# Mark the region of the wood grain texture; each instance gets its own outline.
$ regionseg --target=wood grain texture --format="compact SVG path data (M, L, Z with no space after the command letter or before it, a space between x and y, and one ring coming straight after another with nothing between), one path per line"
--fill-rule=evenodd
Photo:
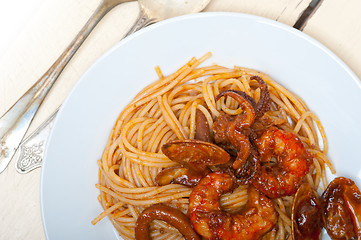
M22 26L17 36L0 55L0 116L50 67L50 66L66 47L90 16L99 3L99 0L43 0L33 13L26 24ZM53 112L62 102L83 73L105 52L120 40L135 21L139 10L136 2L130 2L117 7L108 14L89 37L65 69L42 105L29 130L30 133ZM25 175L16 173L13 160L7 169L0 176L0 239L45 239L41 221L40 198L40 168ZM360 76L361 50L361 2L357 0L324 0L321 6L308 22L304 31L321 42L337 54ZM292 26L311 0L213 0L205 11L223 11L238 12L257 15L278 21ZM19 3L31 0L18 0ZM7 35L3 33L2 37Z
M82 27L99 4L99 0L53 0L43 2L37 10L35 15L29 16L29 21L19 32L16 39L11 43L0 57L0 116L46 71L62 52ZM106 51L119 41L126 33L136 19L139 10L136 2L130 2L117 7L107 14L84 43L60 76L40 108L28 132L31 132L47 118L63 101L82 74ZM41 218L40 199L40 168L24 176L17 173L14 166L16 161L12 161L4 172L0 176L0 239L45 239Z
M335 0L324 0L318 9L308 21L303 31L319 41L332 51L346 63L358 77L361 80L361 1L357 0L349 0L345 1Z
M298 18L301 14L307 7L312 0L246 0L216 0L211 2L209 6L206 9L206 11L218 11L233 12L237 12L255 15L264 17L278 21L291 26L296 22Z

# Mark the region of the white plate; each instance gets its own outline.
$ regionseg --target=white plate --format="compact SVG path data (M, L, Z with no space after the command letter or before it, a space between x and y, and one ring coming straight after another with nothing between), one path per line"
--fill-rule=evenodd
M90 221L103 210L97 200L98 191L94 186L98 181L98 170L96 161L100 158L109 133L121 109L145 86L157 78L154 68L158 64L164 73L172 73L192 57L200 57L210 50L214 55L206 64L216 63L227 66L239 65L254 68L269 74L272 78L303 98L310 107L320 118L325 128L329 142L329 155L340 175L353 178L361 188L361 163L358 151L361 147L361 109L358 105L361 101L361 89L359 80L342 61L321 44L299 31L279 23L259 17L233 13L201 13L167 20L144 29L123 40L103 56L87 71L68 96L57 117L47 148L46 155L42 170L41 187L41 206L45 232L48 239L119 239L108 218L93 226Z

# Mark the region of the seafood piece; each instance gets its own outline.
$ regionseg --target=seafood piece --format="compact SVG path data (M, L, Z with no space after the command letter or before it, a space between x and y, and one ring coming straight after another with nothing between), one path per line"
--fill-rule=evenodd
M205 116L201 110L197 109L196 112L196 119L195 138L197 140L199 140L207 142L212 142L212 136L210 128L207 120Z
M268 90L268 86L267 85L261 77L257 76L253 76L249 79L254 80L255 80L259 83L259 87L261 91L259 100L257 103L256 111L255 116L256 119L261 118L264 114L266 112L270 109L270 104L269 106L270 100L270 94Z
M170 167L163 170L156 176L155 181L159 186L162 186L173 183L176 184L181 184L187 186L192 187L196 186L203 177L203 175L188 168L183 167L179 166L174 166L176 167Z
M202 174L206 175L209 171L207 166L211 166L216 165L227 163L230 159L230 155L226 151L220 147L214 144L207 142L196 140L174 140L169 142L162 146L162 152L171 160L179 163L184 166Z
M241 114L234 116L234 120L237 124L237 129L247 128L251 126L255 119L255 110L257 105L254 99L242 91L232 90L227 90L222 92L216 96L215 101L218 101L221 97L228 96L232 97L233 98L239 103L241 108L242 108L242 114Z
M223 112L222 111L216 120L213 125L214 139L215 143L228 151L232 153L234 152L236 155L237 150L231 143L228 136L229 132L229 127L231 123L234 119L234 116L229 115Z
M361 192L352 180L342 177L337 177L328 186L321 198L322 201L324 226L326 229L329 236L333 239L340 239L344 240L349 239L361 239Z
M147 208L141 213L136 222L135 229L135 240L149 240L152 238L150 237L149 224L154 220L162 220L168 223L178 229L181 234L183 235L186 240L200 240L199 236L193 229L188 217L180 211L178 210L163 204L157 204L151 206Z
M313 191L310 185L305 183L298 189L295 195L292 208L292 213L291 217L292 221L292 234L293 240L316 240L320 239L321 231L323 227L321 202L320 198L315 191Z
M253 183L255 187L266 195L271 198L276 198L294 194L303 182L304 178L309 171L312 160L311 154L307 151L299 137L294 133L282 130L275 127L271 127L266 131L264 132L260 138L255 140L256 145L261 159L261 166L260 173L254 178Z
M243 110L242 114L237 115L233 116L228 115L222 112L213 125L214 137L215 142L220 145L229 150L233 150L237 152L237 157L233 164L233 168L236 169L243 167L245 164L250 152L250 144L247 131L244 131L244 129L248 129L253 123L255 119L255 112L256 104L255 100L245 93L241 91L229 90L220 93L215 99L216 101L224 96L229 96L237 100Z
M242 184L246 184L250 183L257 173L258 174L260 171L260 158L258 153L252 145L251 150L246 162L242 167L235 170L235 175L237 178L239 183Z
M251 185L248 190L249 199L245 207L238 214L230 214L223 210L220 205L220 198L222 194L232 191L237 186L234 177L226 173L218 172L213 172L202 179L198 185L193 190L190 196L188 213L191 222L195 230L206 239L241 239L245 240L252 239L257 239L261 237L266 233L273 228L277 220L277 214L272 201L257 190Z
M249 133L245 131L240 131L236 129L237 124L236 120L230 124L228 131L228 138L231 144L236 148L237 152L237 156L233 164L233 168L236 169L243 167L246 163L249 155L250 154L251 146L248 135L249 135Z
M281 126L285 124L286 124L287 120L276 116L273 116L267 113L264 114L264 115L256 120L252 126L252 130L254 135L254 138L259 138L269 127L274 126L274 127Z

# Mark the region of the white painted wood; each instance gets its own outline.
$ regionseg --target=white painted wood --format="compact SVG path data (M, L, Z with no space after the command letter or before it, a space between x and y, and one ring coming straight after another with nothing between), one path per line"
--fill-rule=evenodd
M211 2L205 11L215 11L238 12L251 14L264 17L278 21L292 26L297 20L300 15L309 4L312 0L216 0Z
M12 19L6 23L7 28L0 27L0 101L0 114L1 116L47 69L59 55L80 29L97 6L100 0L16 0L18 7L23 2L31 1L37 5L30 8L33 12L26 12L26 7L19 12L11 5L6 5L4 0L0 0L1 10L10 12L5 16ZM138 13L138 6L136 2L132 2L121 5L108 14L89 37L62 74L47 97L31 125L30 132L43 122L61 103L79 78L94 61L117 42L127 31L135 20ZM15 170L13 161L0 176L0 239L45 239L42 226L40 204L40 168L25 175L20 175ZM360 64L361 37L360 0L354 0L343 1L337 0L324 0L322 6L306 27L306 32L322 42L333 50L361 75L357 68ZM213 0L205 11L226 11L248 13L276 20L292 26L301 13L308 5L311 0ZM20 18L18 14L28 14L19 22L13 22ZM11 29L16 27L16 31L7 31L3 29ZM354 24L347 24L350 20Z
M319 41L331 50L339 57L355 72L359 79L361 79L361 4L361 0L349 0L345 1L335 0L324 0L320 7L310 19L303 31Z
M0 55L0 116L50 67L50 66L66 47L85 23L100 2L99 0L54 0L48 1L36 0L18 0L17 5L23 2L31 1L35 4L41 1L35 8L36 12L28 13L27 17L13 25L17 30L8 32L10 40L0 41L0 45L4 46ZM94 61L123 37L136 19L138 12L138 6L136 2L130 2L117 7L105 16L73 58L56 83L41 107L29 130L31 132L53 112L61 103L79 78ZM40 168L23 176L17 173L14 166L15 162L13 160L0 176L0 240L17 239L45 239L41 218L40 199ZM14 18L5 24L9 24L17 20L16 11ZM6 32L0 32L0 39L6 37ZM22 9L19 13L24 13L27 9ZM7 9L2 4L1 10Z

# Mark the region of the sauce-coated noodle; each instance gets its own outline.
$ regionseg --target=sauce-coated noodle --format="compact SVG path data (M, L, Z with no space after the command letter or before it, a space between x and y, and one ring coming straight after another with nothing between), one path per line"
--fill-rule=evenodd
M328 185L325 173L326 166L334 173L334 168L326 156L328 147L323 127L315 114L311 112L300 98L284 88L262 72L241 67L228 68L216 65L201 67L198 66L212 55L208 53L199 59L193 58L176 72L165 77L157 66L156 70L159 79L146 87L122 110L111 132L102 156L98 162L99 168L99 183L95 186L101 191L98 199L105 211L91 222L95 224L107 215L123 239L134 239L134 228L137 217L148 206L159 203L165 203L186 213L188 209L188 199L192 189L183 185L172 184L161 186L155 186L154 179L162 169L176 164L161 153L161 146L171 140L194 138L196 113L197 108L204 113L210 127L222 111L231 114L238 114L242 111L238 107L237 102L230 98L223 100L215 101L215 97L221 92L228 89L244 91L258 102L260 95L256 81L251 80L251 76L259 76L267 83L271 98L271 110L265 113L265 117L280 128L297 133L307 148L313 156L311 171L305 178L314 189L324 189ZM262 239L290 239L291 223L290 217L293 195L272 200L278 213L278 221L274 229L265 235ZM240 186L235 190L222 196L221 204L226 211L235 212L247 203L247 186ZM182 235L178 231L161 221L154 221L151 225L151 236L156 239L180 239Z

